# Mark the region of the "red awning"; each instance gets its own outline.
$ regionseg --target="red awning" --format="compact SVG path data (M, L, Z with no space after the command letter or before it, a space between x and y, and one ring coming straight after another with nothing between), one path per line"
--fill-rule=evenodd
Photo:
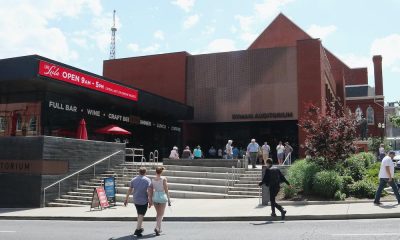
M98 129L94 132L99 133L105 134L120 135L131 135L131 132L128 131L115 125L108 125L108 126Z

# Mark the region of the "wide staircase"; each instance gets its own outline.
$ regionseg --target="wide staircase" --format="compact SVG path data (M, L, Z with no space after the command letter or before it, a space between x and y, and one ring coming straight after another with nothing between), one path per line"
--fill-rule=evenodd
M258 184L261 179L261 168L256 169L252 169L225 167L193 166L169 165L163 165L166 169L163 174L168 179L170 196L174 198L221 199L226 198L257 198L259 195L259 189ZM129 162L118 165L103 173L99 174L90 180L82 182L77 188L74 188L53 201L47 204L47 206L81 206L90 205L93 193L93 189L103 184L103 179L112 176L116 177L116 197L117 205L122 205L129 187L130 180L136 175L140 166L145 166L147 169L147 176L151 178L155 176L155 163L150 164L146 163L133 163ZM282 166L282 171L285 172L286 168Z

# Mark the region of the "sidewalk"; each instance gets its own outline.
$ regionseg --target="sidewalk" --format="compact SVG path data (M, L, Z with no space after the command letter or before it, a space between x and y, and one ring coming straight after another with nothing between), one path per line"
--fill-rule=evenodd
M277 218L270 218L270 206L260 206L258 199L173 199L172 207L166 209L165 221L257 221L263 221L280 220L279 213ZM385 202L380 206L373 205L372 200L370 202L358 203L348 203L344 202L328 203L321 202L299 205L288 205L281 202L287 211L287 215L286 220L331 220L354 219L395 218L400 218L400 207L396 201L390 202ZM64 220L97 221L131 221L135 220L136 212L133 204L129 204L128 207L118 206L100 211L96 210L89 211L89 206L85 207L52 207L33 209L0 209L0 219L36 220ZM152 208L147 211L146 220L155 220L155 210Z

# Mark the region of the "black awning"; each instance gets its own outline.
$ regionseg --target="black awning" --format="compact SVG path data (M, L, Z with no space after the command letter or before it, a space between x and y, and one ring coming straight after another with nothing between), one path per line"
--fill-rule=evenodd
M106 82L119 85L131 89L131 87L113 80L79 69L36 55L27 56L0 60L0 92L3 96L15 94L43 92L41 93L49 92L56 93L89 101L108 106L113 105L122 108L130 108L142 116L150 116L161 119L180 120L189 120L193 118L193 107L138 89L138 100L134 101L117 96L112 95L76 85L39 75L39 61L45 61L57 65Z

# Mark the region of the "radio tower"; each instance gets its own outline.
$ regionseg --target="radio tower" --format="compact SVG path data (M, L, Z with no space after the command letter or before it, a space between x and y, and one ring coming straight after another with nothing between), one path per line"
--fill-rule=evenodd
M113 26L111 28L111 39L110 50L110 54L109 59L115 59L115 34L117 30L117 29L115 25L115 15L116 11L114 9L113 14Z

